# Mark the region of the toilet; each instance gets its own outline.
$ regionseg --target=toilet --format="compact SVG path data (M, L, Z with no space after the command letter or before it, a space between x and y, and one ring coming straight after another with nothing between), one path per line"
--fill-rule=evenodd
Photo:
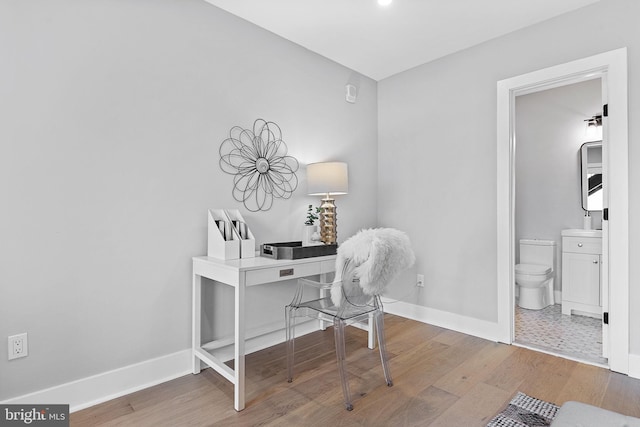
M556 245L555 241L545 240L522 239L519 244L520 250L520 261L515 267L515 281L519 293L518 306L527 309L538 310L554 304L554 281L556 253Z

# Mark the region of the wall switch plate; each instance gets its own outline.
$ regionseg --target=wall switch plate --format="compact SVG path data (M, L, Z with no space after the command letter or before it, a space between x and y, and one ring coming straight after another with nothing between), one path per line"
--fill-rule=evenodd
M424 287L424 275L422 274L417 274L417 278L416 285L418 287Z
M8 359L10 360L18 358L25 357L28 355L28 342L27 333L22 333L24 334L19 334L8 337Z

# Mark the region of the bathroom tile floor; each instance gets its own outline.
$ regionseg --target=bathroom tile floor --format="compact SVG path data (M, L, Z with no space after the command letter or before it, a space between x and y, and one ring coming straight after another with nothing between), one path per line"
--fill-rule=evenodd
M572 315L561 315L561 305L556 304L541 310L530 310L521 308L516 305L515 316L515 339L516 343L556 354L570 357L582 361L608 366L607 359L602 357L602 329L601 320L584 316Z

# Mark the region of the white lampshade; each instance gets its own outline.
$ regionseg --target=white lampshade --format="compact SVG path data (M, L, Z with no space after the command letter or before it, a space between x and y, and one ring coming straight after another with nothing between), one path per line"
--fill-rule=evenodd
M346 163L342 162L324 162L322 163L314 163L307 165L307 173L308 195L342 195L348 193L348 167Z

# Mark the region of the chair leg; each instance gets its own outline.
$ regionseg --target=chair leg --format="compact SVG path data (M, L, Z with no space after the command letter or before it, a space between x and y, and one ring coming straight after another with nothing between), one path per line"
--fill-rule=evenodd
M286 349L287 357L287 382L293 382L294 358L294 352L295 330L295 320L293 314L293 308L287 305L285 308Z
M334 321L334 325L335 343L338 367L342 385L346 410L351 411L353 408L349 387L346 365L346 357L344 328L345 328L344 322L337 318Z
M378 346L380 351L380 355L383 368L384 375L388 386L392 386L393 384L389 367L386 349L386 342L384 332L384 313L379 311L380 312L376 312L375 317L376 328L378 340Z

